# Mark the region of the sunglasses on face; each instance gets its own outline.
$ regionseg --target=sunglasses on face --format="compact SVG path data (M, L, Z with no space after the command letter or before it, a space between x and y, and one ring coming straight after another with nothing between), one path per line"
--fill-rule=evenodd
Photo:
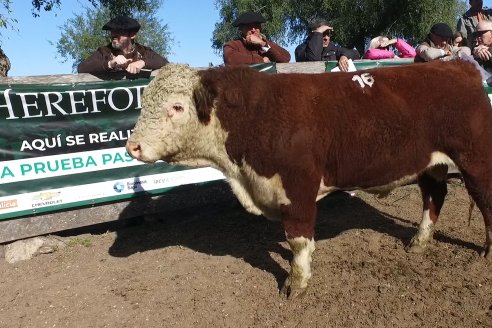
M331 35L331 30L325 30L327 31L323 32L323 36L327 36L330 37Z
M473 37L477 38L478 37L482 37L485 33L490 32L492 31L490 30L486 30L484 31L476 31L472 33Z

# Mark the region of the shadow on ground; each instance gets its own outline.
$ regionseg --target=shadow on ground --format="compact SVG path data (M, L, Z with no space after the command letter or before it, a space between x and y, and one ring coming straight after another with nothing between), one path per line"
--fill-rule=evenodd
M117 257L126 257L135 253L177 245L181 245L202 253L218 256L229 255L243 259L251 265L274 275L280 287L288 273L269 255L275 252L287 260L291 260L291 251L279 243L285 241L284 233L280 223L271 222L262 217L249 214L243 209L232 194L226 183L216 185L212 188L198 188L173 195L162 196L158 201L163 210L158 214L143 216L136 220L123 220L125 224L115 225L117 236L115 241L109 250L110 255ZM343 192L336 192L318 202L318 216L315 239L320 240L333 238L345 231L353 229L370 229L399 239L403 244L407 244L416 231L416 224L403 218L395 217L381 212L358 198ZM480 246L437 233L434 238L442 242L458 245L479 251ZM144 200L146 206L152 206L155 200ZM136 199L140 207L142 201ZM125 212L120 217L125 218Z

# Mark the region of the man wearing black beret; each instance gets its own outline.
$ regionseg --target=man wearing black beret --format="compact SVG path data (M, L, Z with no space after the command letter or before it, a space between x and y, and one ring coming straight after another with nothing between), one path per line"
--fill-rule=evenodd
M120 79L126 76L129 78L135 77L140 73L142 69L155 70L160 68L169 62L164 58L151 49L135 42L136 35L140 28L140 24L134 19L127 16L119 16L112 19L101 28L111 32L111 43L106 46L98 48L91 56L78 65L78 73L89 73L104 78Z
M457 58L463 55L471 55L471 50L467 47L460 47L452 45L451 40L454 34L451 28L445 23L436 23L431 27L430 32L427 37L416 49L416 54L415 61L417 62L437 60L449 60Z
M291 60L289 52L270 40L267 40L266 36L261 33L261 26L266 20L261 14L253 12L245 12L234 21L232 25L240 30L241 34L240 38L227 42L223 48L223 56L225 65L247 65L259 63L268 63L272 62L287 63Z

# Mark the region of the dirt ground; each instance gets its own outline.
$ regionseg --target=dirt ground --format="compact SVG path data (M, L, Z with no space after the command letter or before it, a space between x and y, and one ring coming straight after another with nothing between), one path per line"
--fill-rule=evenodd
M62 235L68 246L56 252L13 264L0 261L0 327L334 327L492 327L492 262L478 256L485 238L483 218L476 209L469 227L467 221L468 197L463 187L455 183L449 185L449 192L435 236L435 241L425 254L408 254L403 248L416 231L421 214L421 202L418 188L414 185L398 188L383 200L359 191L354 198L345 193L333 194L318 203L317 242L313 260L313 275L309 289L303 298L288 301L279 296L279 290L286 276L291 256L280 225L246 213L232 198L220 204L162 214L158 217L147 217L138 224L97 227L88 232L73 231Z

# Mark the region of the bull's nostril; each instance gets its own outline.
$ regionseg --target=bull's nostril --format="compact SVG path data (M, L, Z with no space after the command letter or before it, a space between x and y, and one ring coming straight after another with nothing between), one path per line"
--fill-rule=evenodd
M141 148L139 143L128 142L126 147L128 154L136 159L140 159L141 155Z

